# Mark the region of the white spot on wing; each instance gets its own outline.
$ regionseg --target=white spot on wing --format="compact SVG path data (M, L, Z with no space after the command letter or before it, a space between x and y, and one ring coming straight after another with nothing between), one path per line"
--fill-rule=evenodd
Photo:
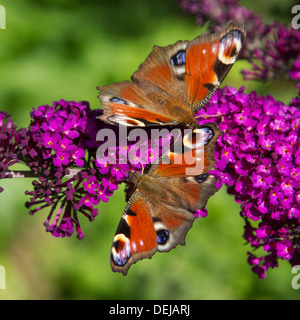
M145 126L145 123L136 119L124 116L111 116L107 119L110 121L116 124L119 124L127 126ZM128 121L132 123L130 123L126 122Z
M226 36L224 36L220 42L219 47L218 58L222 63L227 64L233 64L235 61L239 52L240 51L242 46L241 35L238 31L232 32L234 31L230 31ZM235 47L235 53L232 57L225 54L228 50L228 48L232 48L232 51Z

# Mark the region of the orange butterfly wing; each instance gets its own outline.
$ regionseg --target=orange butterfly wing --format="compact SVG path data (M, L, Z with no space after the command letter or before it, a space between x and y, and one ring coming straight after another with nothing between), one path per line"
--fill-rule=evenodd
M157 238L153 223L148 201L144 201L139 193L135 193L134 197L134 201L131 199L122 216L115 235L111 251L111 266L113 271L117 272L121 272L126 275L130 265L141 259L152 256L157 251Z
M205 105L220 84L224 79L236 60L245 38L245 31L244 27L231 23L225 30L217 33L198 37L190 42L187 48L186 55L186 70L185 79L186 89L188 96L188 102L194 113L204 105Z
M216 124L214 123L208 123L210 124L200 126L186 134L183 139L178 139L174 144L170 150L163 155L159 165L153 166L150 170L151 174L159 176L179 177L192 176L196 176L210 171L213 167L215 163L214 154L214 149L215 143L221 133Z

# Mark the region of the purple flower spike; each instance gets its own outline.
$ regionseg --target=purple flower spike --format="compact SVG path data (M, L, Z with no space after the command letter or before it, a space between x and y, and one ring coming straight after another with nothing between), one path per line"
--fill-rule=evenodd
M204 114L211 114L212 110L217 114L223 115L216 119L218 126L225 134L218 139L215 150L216 168L213 172L219 183L226 184L238 203L241 203L241 214L246 223L244 236L253 248L263 247L267 255L258 258L253 254L249 254L249 263L253 266L253 270L263 279L269 267L276 267L278 259L289 260L294 264L300 264L299 254L300 240L300 159L300 140L296 137L300 137L300 110L298 106L298 100L294 99L291 106L287 106L270 96L262 97L253 92L248 95L244 94L244 87L239 90L226 87L217 91L211 100L199 113ZM225 102L230 108L226 113L222 113L222 106ZM258 227L253 227L251 221L260 223ZM201 124L210 121L202 119L198 122ZM238 102L245 101L242 105Z
M85 237L80 228L79 218L82 214L92 222L99 212L95 207L101 201L107 202L113 191L117 189L117 185L113 181L113 177L109 174L110 166L102 165L95 166L95 147L91 147L90 137L87 133L92 134L95 124L88 119L95 119L95 111L90 110L88 102L80 102L60 100L59 102L54 102L52 106L45 105L37 108L31 114L32 121L27 134L27 142L21 160L29 166L32 171L40 180L33 183L34 191L25 193L32 197L26 205L30 210L31 215L44 208L50 207L50 213L45 223L46 229L56 237L69 237L76 231L79 239ZM108 173L107 177L111 182L111 186L102 185L103 172ZM88 152L89 162L84 161Z
M17 130L17 126L10 117L7 113L0 111L0 179L5 178L12 178L11 174L6 172L11 169L9 168L13 165L21 162L20 155L19 156L20 151L24 152L26 148L28 143L27 130L23 128ZM4 190L1 186L0 188L0 194Z

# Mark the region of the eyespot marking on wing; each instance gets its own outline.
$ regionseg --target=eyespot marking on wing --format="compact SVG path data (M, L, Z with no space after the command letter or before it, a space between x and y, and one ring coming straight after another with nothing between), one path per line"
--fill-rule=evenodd
M113 97L109 99L110 102L117 103L125 105L127 105L127 102L123 99L117 97Z
M224 64L229 65L234 63L237 57L237 56L241 49L243 40L243 37L241 32L237 30L230 30L220 41L218 56L218 59Z
M184 50L179 50L176 54L171 57L170 61L173 66L180 66L185 64L186 60L186 51Z

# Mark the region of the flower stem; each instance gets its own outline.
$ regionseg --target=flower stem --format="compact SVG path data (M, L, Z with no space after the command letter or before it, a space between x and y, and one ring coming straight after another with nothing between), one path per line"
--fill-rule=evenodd
M2 171L2 174L0 179L11 178L35 178L40 176L38 174L31 171L18 170L12 171L14 170L8 170L6 171ZM67 175L64 176L67 178L73 177L77 174L82 170L80 169L69 169L70 173Z

